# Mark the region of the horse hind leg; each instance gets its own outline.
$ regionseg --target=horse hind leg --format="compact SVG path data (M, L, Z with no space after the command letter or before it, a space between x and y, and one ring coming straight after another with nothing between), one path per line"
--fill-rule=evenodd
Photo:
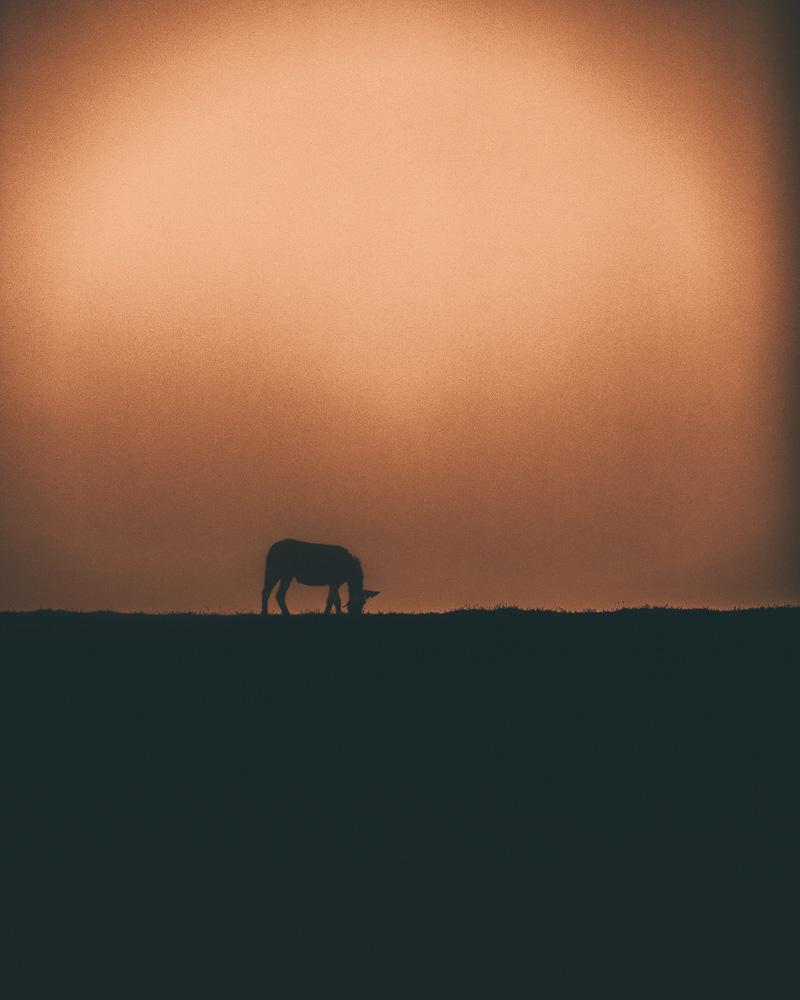
M262 592L261 615L268 615L268 603L272 591L278 581L278 576L267 575Z
M283 614L289 615L290 613L285 601L285 597L292 578L288 577L282 579L276 594L276 598Z

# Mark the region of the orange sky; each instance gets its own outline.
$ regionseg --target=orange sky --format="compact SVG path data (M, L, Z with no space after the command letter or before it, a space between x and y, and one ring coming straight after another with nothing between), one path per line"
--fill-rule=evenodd
M375 610L443 609L470 603L579 608L651 603L722 606L794 601L787 547L793 522L786 370L792 358L785 128L771 38L757 3L233 3L23 5L7 15L2 64L2 459L0 607L256 610L266 547L286 536L343 544L362 557ZM293 609L322 607L325 592L293 586L288 600Z

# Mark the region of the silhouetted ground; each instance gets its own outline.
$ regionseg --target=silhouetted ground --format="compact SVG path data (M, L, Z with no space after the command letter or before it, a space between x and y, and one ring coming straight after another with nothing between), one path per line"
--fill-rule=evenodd
M751 969L720 931L720 918L763 923L784 890L771 865L795 818L798 752L798 608L734 612L636 610L594 615L503 610L422 616L368 615L361 618L32 613L0 615L3 726L10 777L4 801L28 886L16 918L31 925L68 923L76 897L102 915L127 908L147 913L137 932L149 942L167 940L189 911L199 919L225 921L248 905L261 915L239 932L248 944L326 940L347 906L360 913L351 952L324 953L332 983L349 954L350 972L392 942L410 955L429 951L458 965L487 996L518 995L504 981L505 959L484 963L462 934L501 927L506 959L570 944L555 996L566 995L599 932L616 928L591 960L602 983L604 963L630 976L632 954L650 954L661 981L671 973L663 953L720 958L755 995L771 995L769 965ZM101 921L86 949L114 948L113 922ZM297 996L310 961L307 955L295 967ZM222 995L240 995L229 967ZM425 995L453 995L438 980ZM694 995L720 995L704 979ZM403 962L388 967L399 983ZM395 995L375 983L374 996ZM642 981L640 996L658 995Z

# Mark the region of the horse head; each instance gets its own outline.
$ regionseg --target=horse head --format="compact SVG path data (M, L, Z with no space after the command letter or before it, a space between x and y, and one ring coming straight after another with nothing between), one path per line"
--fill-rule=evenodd
M349 600L346 606L350 615L359 615L362 611L367 599L371 598L378 595L378 591L362 589L350 593Z

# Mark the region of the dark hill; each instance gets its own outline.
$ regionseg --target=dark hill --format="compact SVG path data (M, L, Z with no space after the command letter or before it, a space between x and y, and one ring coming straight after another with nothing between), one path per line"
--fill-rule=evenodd
M458 943L477 928L479 941L500 927L505 957L524 959L535 944L542 963L554 947L566 948L559 996L576 995L570 984L593 942L610 935L591 961L627 970L633 955L645 955L659 982L693 948L710 964L741 960L716 933L722 915L747 926L773 911L775 883L768 871L792 825L798 754L798 608L734 612L636 610L597 614L500 611L351 618L39 613L1 615L3 732L6 743L5 835L12 834L8 853L27 881L15 910L17 924L58 940L78 898L94 912L86 959L119 946L114 927L137 916L126 941L167 941L174 959L177 929L196 919L218 927L236 919L248 949L302 947L292 972L299 997L311 947L334 981L369 955L383 955L381 969L402 978L404 956L429 951L481 983L483 995L518 996L503 980L505 960L482 965L477 952ZM358 913L346 950L324 948L350 906ZM224 994L236 995L234 968L227 967ZM752 989L770 993L759 965ZM370 995L417 995L376 986ZM443 984L424 995L451 995ZM200 961L187 944L186 962ZM660 995L645 985L635 995Z

